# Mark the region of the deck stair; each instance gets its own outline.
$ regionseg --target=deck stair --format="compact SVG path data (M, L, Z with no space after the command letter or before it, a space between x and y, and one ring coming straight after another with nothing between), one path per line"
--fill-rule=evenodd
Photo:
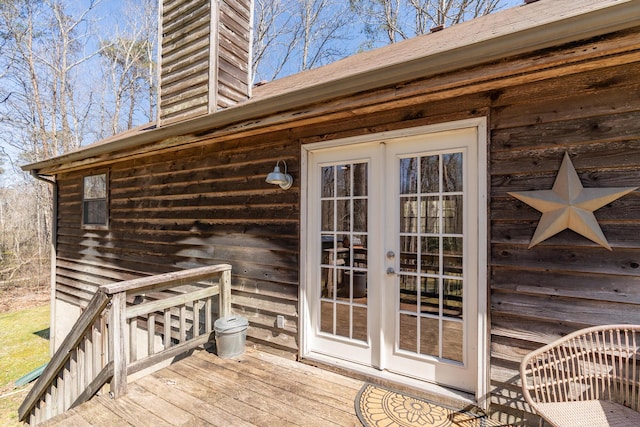
M162 363L196 348L209 341L213 329L214 309L220 317L230 314L231 265L221 264L139 278L102 286L97 291L19 408L19 419L32 425L39 424L87 401L97 394L116 398L127 394L127 383L132 375L156 368ZM212 303L217 295L217 307Z

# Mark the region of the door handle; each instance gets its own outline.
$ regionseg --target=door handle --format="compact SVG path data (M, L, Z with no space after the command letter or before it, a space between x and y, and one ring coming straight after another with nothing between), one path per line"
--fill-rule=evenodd
M396 273L394 268L393 267L389 267L388 269L387 267L386 274L388 275L392 275Z

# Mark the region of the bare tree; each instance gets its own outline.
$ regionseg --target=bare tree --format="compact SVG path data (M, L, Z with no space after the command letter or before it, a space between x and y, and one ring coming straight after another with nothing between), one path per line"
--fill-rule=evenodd
M335 0L257 0L255 7L253 53L254 80L269 80L316 67L343 57L350 53L344 46L344 41L351 37L348 33L349 23L352 19L351 12L342 2Z
M429 32L431 29L442 26L449 26L493 12L504 5L509 4L513 0L350 0L350 5L363 22L365 35L369 38L363 47L370 48L378 44L385 44L392 43Z
M109 38L101 42L104 74L109 83L108 88L111 93L104 96L101 104L102 116L109 117L110 128L107 133L114 134L125 129L130 129L137 123L141 121L148 122L153 120L155 108L156 74L155 54L157 35L157 2L153 0L128 1L125 6L126 12L123 28L116 28Z
M3 39L1 67L5 72L0 81L0 86L3 96L0 106L0 142L11 151L10 155L19 157L19 163L36 161L55 156L79 147L89 125L92 96L91 86L82 80L81 68L97 53L86 53L84 49L90 38L90 16L98 0L90 0L83 8L72 13L70 4L57 0L30 1L26 0L5 0L0 3L0 25ZM3 216L12 220L11 228L13 237L12 252L22 261L29 259L46 260L50 236L52 187L31 179L20 183L17 179L13 186L22 185L18 191L5 195L20 194L22 198L12 198L11 206L19 216ZM47 267L39 263L45 271Z

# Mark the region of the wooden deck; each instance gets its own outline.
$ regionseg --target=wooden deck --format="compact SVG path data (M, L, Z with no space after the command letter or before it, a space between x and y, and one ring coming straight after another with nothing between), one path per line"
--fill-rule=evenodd
M236 360L221 359L213 354L200 350L168 367L140 379L129 385L127 395L115 400L105 396L99 396L41 425L50 426L87 426L91 425L120 426L189 426L200 425L227 426L326 426L330 425L361 426L354 409L354 400L363 382L270 354L247 348L246 353Z

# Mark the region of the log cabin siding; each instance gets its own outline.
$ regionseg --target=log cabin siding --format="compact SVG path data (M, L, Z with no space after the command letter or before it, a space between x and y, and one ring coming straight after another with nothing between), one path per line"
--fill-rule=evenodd
M583 326L610 323L640 323L640 191L636 191L596 211L596 215L612 248L611 252L568 230L530 249L526 249L541 214L506 193L551 188L565 151L570 154L584 187L640 186L640 62L637 32L627 31L431 78L342 99L290 113L286 123L266 118L201 135L184 136L185 148L171 148L98 162L110 170L110 227L109 231L80 230L81 212L80 184L83 170L59 174L57 295L84 302L94 286L109 280L221 262L233 264L233 309L250 318L249 340L293 356L298 348L298 310L300 213L300 144L483 116L488 117L489 235L490 381L492 410L508 421L535 422L521 398L518 365L526 352ZM284 191L263 181L278 159L285 159L295 179L293 189ZM275 329L275 316L282 313L288 320L286 330ZM589 61L587 52L598 52L598 64Z
M270 170L279 158L284 158L295 166L299 149L276 139L266 142L249 139L232 143L186 149L172 153L113 164L110 168L109 230L79 230L81 199L78 184L83 177L83 172L73 172L60 177L58 184L62 195L59 200L57 291L58 298L85 305L96 286L133 277L232 261L233 277L234 310L250 319L249 338L269 342L272 347L287 350L290 354L296 350L299 217L298 187L282 192L264 182L265 171ZM283 314L288 321L285 330L275 330L275 317ZM292 172L298 174L298 167L292 166Z
M252 12L249 0L224 0L217 2L206 0L163 0L160 12L160 44L159 121L164 124L207 114L222 108L227 108L245 99L250 95L251 31Z

